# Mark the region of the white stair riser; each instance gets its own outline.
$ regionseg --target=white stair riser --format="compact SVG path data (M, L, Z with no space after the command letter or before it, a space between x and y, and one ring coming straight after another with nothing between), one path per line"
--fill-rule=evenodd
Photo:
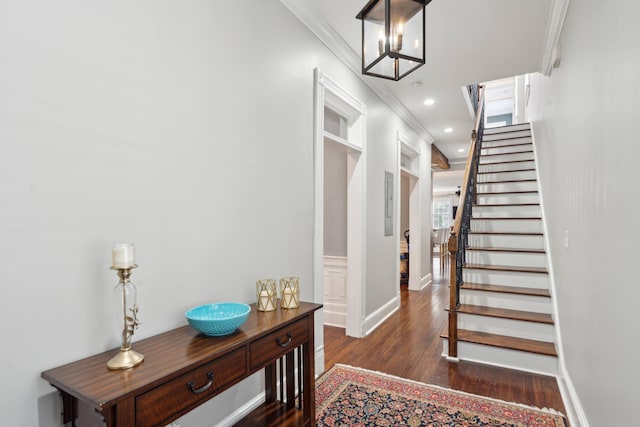
M469 283L489 284L498 285L526 287L541 289L549 289L549 281L548 274L538 273L503 271L477 269L463 268L463 281Z
M551 342L555 342L554 331L554 326L549 324L530 322L486 316L481 316L470 314L458 313L458 328L461 329L489 333L520 338Z
M542 355L495 347L463 342L458 342L458 358L462 360L466 360L515 369L551 375L556 375L558 372L558 362L556 357ZM447 356L448 352L448 340L443 338L443 356Z
M478 174L478 183L486 182L505 181L520 180L524 180L537 179L536 172L535 170L529 170L527 171L508 172L494 173L482 173Z
M460 300L460 304L465 304L488 307L551 314L551 302L550 298L546 297L490 292L461 289ZM482 316L463 314L467 316L475 317L475 323L482 324L490 319L496 319L489 316ZM523 323L520 329L527 329L530 324L538 324L535 322L529 322L515 321ZM493 332L505 335L512 335L504 330L503 332ZM541 339L536 337L520 336L524 338ZM473 329L463 326L459 327L463 329ZM552 339L553 335L551 334L548 339ZM550 327L551 332L554 328ZM501 321L506 319L497 319Z
M533 142L532 137L528 136L528 137L515 138L509 139L487 140L483 141L481 149L483 150L485 149L502 147L509 146L517 144L529 144Z
M484 135L504 134L508 135L510 131L511 132L525 130L530 130L530 123L525 123L521 124L513 125L509 126L505 126L489 128L485 128Z
M472 218L471 221L471 230L475 232L510 232L533 233L538 233L542 232L542 222L538 219L499 219L495 220Z
M483 144L488 141L502 140L515 139L522 137L526 137L531 136L531 130L521 130L513 132L493 133L483 132Z
M517 217L541 217L541 210L539 205L516 205L494 206L481 206L477 205L473 207L472 214L472 218L495 217L506 217L510 218Z
M497 192L532 191L538 191L538 186L537 181L524 181L520 182L512 182L490 183L477 183L477 191L481 193L486 192Z
M539 196L537 192L535 193L515 193L493 194L477 194L477 205L498 204L510 204L533 203L539 203Z
M518 161L525 160L533 160L534 156L533 152L527 151L512 153L500 155L486 156L480 156L480 165L484 164L497 163Z
M496 172L500 172L516 170L527 169L535 169L535 162L532 160L528 161L508 163L486 164L480 164L478 170L479 173Z
M516 266L538 267L542 268L546 267L546 253L509 252L495 251L471 250L467 250L466 255L466 262L470 264L490 265L511 266L518 267Z
M505 235L475 234L469 234L468 239L468 244L472 247L492 247L513 248L536 249L544 249L544 243L543 236L533 235L535 236Z
M490 147L483 147L481 150L481 156L490 155L501 154L532 150L532 144L525 143L525 141L507 145Z

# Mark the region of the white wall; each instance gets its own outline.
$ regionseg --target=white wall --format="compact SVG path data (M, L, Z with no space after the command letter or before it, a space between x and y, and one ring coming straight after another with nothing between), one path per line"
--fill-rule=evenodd
M384 171L395 169L397 131L417 139L412 131L278 2L165 1L48 1L0 2L0 225L0 281L3 287L1 321L5 351L0 356L3 379L0 390L2 424L23 427L58 425L60 407L56 392L40 377L40 371L118 346L117 333L107 321L115 308L110 302L116 275L109 270L111 245L122 242L136 243L138 268L132 277L139 290L141 326L133 341L185 324L183 312L193 305L220 300L253 302L256 279L292 275L301 277L302 299L312 300L313 170L313 68L319 67L368 105L367 279L366 310L370 313L395 296L396 236L383 237ZM241 384L184 418L183 427L212 426L255 394L259 388L255 382Z
M638 424L634 409L637 401L640 372L640 324L637 313L640 290L638 285L637 246L640 236L635 217L640 201L636 180L640 153L639 103L640 99L640 48L640 28L637 24L640 4L632 1L603 2L584 0L571 2L561 38L561 64L549 78L538 75L532 76L530 110L534 133L556 288L565 365L589 424L593 426L629 426ZM564 230L569 230L569 248L563 247Z

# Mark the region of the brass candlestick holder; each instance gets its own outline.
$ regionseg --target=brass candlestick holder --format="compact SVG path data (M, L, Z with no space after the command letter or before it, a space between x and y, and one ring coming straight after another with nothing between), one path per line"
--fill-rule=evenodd
M119 353L112 358L107 363L107 367L112 370L122 370L131 368L136 366L144 360L144 356L131 349L132 339L135 330L140 324L138 317L138 306L136 302L137 292L135 285L130 280L131 270L138 266L134 264L129 267L111 267L112 270L116 270L120 281L117 286L122 288L122 302L123 326L121 334L121 347Z

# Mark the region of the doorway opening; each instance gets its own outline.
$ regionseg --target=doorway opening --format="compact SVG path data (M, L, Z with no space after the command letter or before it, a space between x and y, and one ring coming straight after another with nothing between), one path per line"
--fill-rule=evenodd
M398 138L399 178L398 189L398 209L399 213L397 251L399 255L397 291L400 292L400 285L406 284L409 290L419 290L421 286L421 255L422 245L418 244L421 238L421 231L419 177L420 169L419 161L420 151L418 147L414 147L405 136L399 133ZM411 244L412 235L416 244Z
M365 240L365 152L366 108L364 104L327 77L321 70L316 69L314 75L315 81L314 186L314 246L313 257L315 301L325 305L322 316L318 321L319 329L316 336L321 338L323 324L342 323L347 336L362 337L362 323L364 310ZM328 224L332 218L337 218L335 223Z

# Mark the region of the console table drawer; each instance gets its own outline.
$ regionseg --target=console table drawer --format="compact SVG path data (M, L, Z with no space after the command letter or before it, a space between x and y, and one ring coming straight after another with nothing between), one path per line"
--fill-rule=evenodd
M136 427L149 427L158 426L175 415L196 406L214 395L226 386L232 384L236 380L246 376L246 346L206 364L201 366L136 398Z
M250 344L250 367L252 370L258 368L268 361L271 361L287 353L302 344L308 341L309 337L309 317L297 321L270 334Z

